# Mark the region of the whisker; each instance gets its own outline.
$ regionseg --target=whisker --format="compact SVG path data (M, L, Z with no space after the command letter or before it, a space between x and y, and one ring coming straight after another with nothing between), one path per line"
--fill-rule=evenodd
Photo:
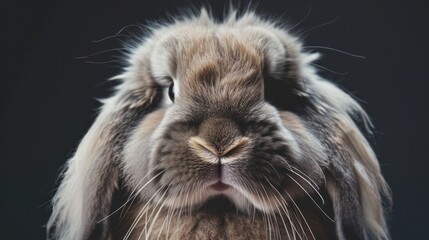
M153 195L146 203L139 212L126 234L124 238L124 240L128 239L134 229L143 216L143 215L146 211L153 198L160 192L162 188L159 188Z
M169 235L171 222L173 217L176 212L176 209L174 208L169 208L167 215L168 222L167 225L166 235L165 239L169 239Z
M160 239L161 236L163 232L165 226L168 221L168 213L170 210L170 208L168 208L167 213L167 215L164 219L160 229L158 232L157 240Z
M288 195L292 202L295 206L297 210L298 210L304 221L306 225L309 230L311 235L312 235L313 240L317 240L316 239L311 228L308 223L305 217L298 206L290 195L290 194L286 192L287 196Z
M309 64L319 68L335 74L342 75L346 75L350 73L347 72L337 72L326 67L322 66L318 64L312 63Z
M322 205L325 204L325 200L324 199L318 190L319 189L317 189L306 179L302 176L296 172L290 169L288 170L292 173L293 173L298 176L306 182L307 182L309 186L313 188L313 189L318 195L322 201Z
M84 56L80 56L74 58L76 59L83 59L95 56L100 54L116 51L126 50L126 48L115 48L111 49L105 50L91 54Z
M98 62L92 61L85 61L85 63L92 64L101 64L116 63L120 63L120 61L116 60L111 60L109 61Z
M155 206L149 218L152 222L150 226L148 231L145 236L147 240L149 238L158 217L161 211L164 207L163 203L164 197L168 191L169 190L166 190L162 195L160 198L160 199L156 205ZM152 220L152 216L159 204L159 209L155 215L153 219ZM147 223L146 221L144 230L145 230L148 225L146 223ZM142 235L143 231L142 231L138 239L140 239L141 235ZM168 189L170 187L166 188Z
M285 214L288 216L289 214L287 210L287 208L285 204L287 204L284 198L280 193L272 184L265 175L264 177L266 180L270 185L273 190L278 194L281 199L281 202L277 197L276 200L282 208ZM284 219L283 218L282 214L280 214L280 217L283 223L287 234L289 239L290 239L290 235L285 223ZM289 218L291 225L293 224ZM295 236L294 237L295 239Z
M284 205L286 203L285 200L282 195L279 195L280 199L279 199L276 197L275 199L277 203L278 203L280 207L283 211L286 216L288 214L286 209ZM288 237L288 239L291 239L290 236L289 230L286 225L286 223L283 217L283 213L279 212L281 213L278 214L283 224L283 226L286 232L286 234ZM280 233L280 228L279 231ZM278 227L279 229L279 226Z
M141 26L136 24L130 24L128 25L127 25L123 27L117 32L114 34L116 35L120 34L126 29L130 27L136 27L141 28Z
M188 200L189 192L187 189L186 194L185 202L184 206L186 209L186 213L190 212L189 211L188 206Z
M130 197L129 196L128 200L114 211L105 217L98 221L96 222L99 223L105 220L117 212L122 208L130 201ZM136 197L138 193L152 181L152 180L158 176L161 172L155 176L150 180L142 187L140 189L135 195ZM138 183L140 184L141 182L150 172ZM137 188L138 184L137 186L134 188Z
M283 213L280 213L279 215L281 220L283 224L283 226L286 232L288 239L291 239L290 236L289 230L283 217ZM282 203L279 199L278 202L279 204L283 210L284 214L286 214L286 211L284 210L283 201Z
M124 214L126 214L129 210L133 203L135 199L145 186L142 187L138 190L137 190L142 182L144 182L142 181L157 169L152 169L143 177L142 178L136 185L131 192L129 198L128 196L127 200L124 205L132 199L132 200L129 206L125 212ZM145 185L149 184L150 182L158 176L158 174L159 174L163 173L161 172L159 173L147 182L146 183ZM122 214L124 212L121 212L121 216Z
M306 16L293 26L292 27L287 30L290 31L291 31L297 27L308 18L312 10L312 6L310 2L309 4L309 9L306 15Z
M286 210L286 215L288 218L291 224L293 229L295 229L296 230L294 231L293 230L294 235L294 239L296 238L295 233L295 232L296 231L297 235L301 238L299 239L303 239L301 235L299 234L298 229L295 228L293 222L289 216L288 212L286 208L286 206L285 205L284 210ZM279 194L279 195L283 200L283 201L286 205L286 202L284 198L281 194L277 189L278 188L274 188L276 187L272 185L271 181L268 180L268 177L267 179L265 175L264 177L266 180L271 186L273 190ZM283 207L283 204L282 205ZM302 229L302 226L301 227Z
M260 184L265 194L266 198L266 204L272 208L272 204L269 202L268 198L269 198L264 186L261 184ZM269 219L270 227L271 225L273 229L274 228L274 224L272 220L272 215L268 213L267 214L267 215ZM272 230L270 230L270 240L271 238L271 234ZM276 237L276 235L273 236Z
M281 179L280 175L273 165L267 160L264 161L274 170L274 171L277 175L279 179Z
M341 17L341 14L339 15L335 18L332 20L322 24L312 27L300 33L300 34L304 34L319 28L326 26L335 22Z
M350 56L354 57L359 58L365 59L366 57L364 56L355 54L341 50L335 48L323 46L305 46L302 48L307 49L305 48L312 49L324 49L333 51L337 52Z
M109 36L96 40L92 40L93 43L98 43L112 38L125 37L131 37L130 35L120 34L116 34L114 35Z
M265 175L264 177L265 179L276 192L279 193L278 191L272 184ZM276 216L275 218L274 216L275 223L277 227L277 229L276 234L277 232L280 237L279 226L277 220ZM267 196L267 200L269 198L264 186L261 184L266 196ZM280 203L277 197L274 197L275 201L279 203L280 205ZM269 203L272 209L273 209L273 206L271 202ZM268 169L264 168L268 171L269 173ZM280 179L280 176L279 177Z
M292 176L288 175L288 177L294 181L306 194L313 202L325 216L333 222L335 221L328 215L327 214L318 204L314 199L305 189L302 185L298 183L299 182L295 180Z
M179 219L180 220L183 209L183 207L178 208L180 209L179 212L176 222L176 228L173 234L173 237L179 230L179 221L180 223ZM177 196L182 195L182 193L185 189L185 186L187 185L183 186L179 189L179 190L177 194Z
M261 196L258 190L257 192L255 189L245 177L242 181L239 182L245 186L247 186L249 192L251 192L257 195L256 198L257 196L258 201L262 203L264 205L266 205L264 200ZM265 235L265 240L272 236L270 235L268 238L268 235L270 227L268 220L268 218L265 212L266 211L261 211L262 216L266 230Z
M303 172L298 168L294 166L290 165L290 167L294 169L294 170L298 172L304 176L314 184L314 187L315 185L318 189L319 188L318 184L311 178L309 176Z
M163 203L164 200L162 196L160 202L160 207L155 217L152 221L152 223L149 229L149 233L146 236L146 238L150 238L149 237L153 230L153 228L158 218L159 214L160 213L163 208L164 210L165 205ZM159 237L162 232L162 230L164 227L165 220L164 218L163 224L161 228L160 232L158 236ZM165 190L164 195L168 192L171 185Z
M244 180L244 182L242 181L239 182L241 183L239 184L244 185L243 188L250 192L254 192L254 190L250 185L247 180ZM255 219L256 211L255 207L253 207L253 212L252 223L253 223Z
M291 214L287 207L287 203L285 199L283 197L283 201L282 206L284 213L285 211L286 216L288 219L291 226L291 229L293 237L294 240L296 239L296 235L298 235L299 238L302 239L302 237L299 233L297 228L296 227L294 223L294 221L292 221Z
M293 206L294 208L291 209L291 213L293 214L294 218L298 224L298 225L300 229L296 228L297 234L299 234L300 240L304 240L304 237L308 240L308 237L305 231L301 222L298 217L295 209L297 207ZM298 233L302 233L300 234Z

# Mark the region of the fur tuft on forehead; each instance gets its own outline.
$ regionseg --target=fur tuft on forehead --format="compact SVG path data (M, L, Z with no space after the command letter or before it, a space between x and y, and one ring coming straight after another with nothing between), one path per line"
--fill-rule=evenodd
M239 17L233 12L222 22L217 22L206 13L203 9L199 15L177 20L172 24L161 25L153 29L150 38L145 40L143 44L139 43L133 50L129 60L130 70L145 70L138 67L147 60L142 58L148 55L141 52L150 50L149 70L154 79L161 79L168 77L175 79L181 79L198 74L199 69L210 69L213 74L220 76L228 72L240 73L250 70L259 70L256 74L265 73L274 76L284 76L285 73L291 76L298 76L304 65L317 58L317 56L309 57L310 54L301 52L301 44L297 37L290 34L278 24L265 20L251 12L246 13Z
M216 21L203 9L200 14L177 20L170 24L159 24L151 31L150 36L130 50L130 55L126 71L115 79L124 79L123 90L129 87L133 89L141 86L164 87L170 85L172 79L180 90L180 101L196 100L213 104L223 102L227 99L233 99L241 104L251 105L264 97L263 85L266 78L287 78L290 85L297 86L303 85L301 78L305 72L313 72L310 62L316 59L319 55L302 51L301 42L278 24L260 17L252 12L248 12L238 17L234 10L222 21Z

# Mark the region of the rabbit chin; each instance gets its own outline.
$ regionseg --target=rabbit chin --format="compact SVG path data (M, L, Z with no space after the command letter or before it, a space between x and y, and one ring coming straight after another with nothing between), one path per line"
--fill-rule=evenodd
M197 190L196 188L192 194L188 194L181 196L163 198L162 204L173 209L178 209L194 211L205 211L228 212L234 212L239 211L245 213L253 213L255 210L267 213L275 212L281 205L277 199L265 197L262 199L258 197L258 193L254 194L247 191L238 185L227 181L219 186L219 182L213 182Z

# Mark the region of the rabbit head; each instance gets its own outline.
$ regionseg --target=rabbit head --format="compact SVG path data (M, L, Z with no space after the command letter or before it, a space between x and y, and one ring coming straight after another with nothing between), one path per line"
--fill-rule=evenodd
M238 17L233 13L222 22L216 22L203 10L200 15L181 19L173 23L155 26L150 34L130 48L127 67L116 79L121 81L115 94L106 100L96 121L81 142L74 156L68 161L61 184L53 201L53 213L48 225L50 236L65 239L107 238L111 233L112 224L107 217L112 211L112 197L119 188L123 188L139 201L162 206L168 209L180 209L192 215L211 199L220 196L229 200L239 212L252 218L252 211L267 214L280 214L303 199L310 199L317 205L327 204L332 213L333 226L337 239L387 239L388 235L382 208L382 196L389 196L388 188L383 178L375 155L356 123L363 123L365 132L371 126L363 109L348 95L333 84L321 78L310 63L318 58L318 54L304 51L300 40L274 22L263 19L251 12Z

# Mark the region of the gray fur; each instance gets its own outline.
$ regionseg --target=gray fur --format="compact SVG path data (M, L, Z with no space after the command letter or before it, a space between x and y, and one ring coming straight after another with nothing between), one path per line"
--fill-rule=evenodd
M114 96L106 100L97 119L80 144L74 156L69 161L60 186L53 202L53 212L48 225L48 236L57 239L163 238L182 239L324 239L388 239L389 235L384 218L382 203L383 197L390 199L388 187L382 176L375 154L352 119L359 119L370 123L365 112L351 97L332 84L322 79L310 64L319 55L303 51L301 41L277 23L262 19L251 11L239 17L233 12L224 22L217 23L203 9L199 16L193 16L155 27L149 36L131 48L127 66L122 74L114 78L123 81ZM230 187L220 194L209 187L221 177L215 168L220 163L223 167L221 178ZM116 206L112 202L113 195L123 188L129 197ZM123 212L122 221L114 221L109 214L118 209ZM166 91L174 83L175 99L170 101Z

